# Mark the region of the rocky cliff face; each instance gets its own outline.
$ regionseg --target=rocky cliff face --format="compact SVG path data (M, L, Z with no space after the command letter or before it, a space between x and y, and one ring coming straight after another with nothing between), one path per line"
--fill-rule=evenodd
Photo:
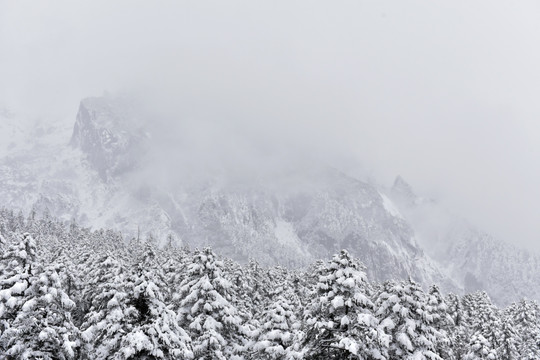
M70 144L74 147L82 150L91 165L99 174L104 181L124 172L133 170L139 158L144 154L147 136L144 130L142 120L138 118L134 105L125 99L111 98L88 98L81 101L77 115Z
M192 246L203 246L209 242L222 253L241 261L254 257L267 264L280 264L290 266L305 265L319 258L327 258L341 249L346 248L365 263L372 278L382 280L411 276L425 283L437 282L455 290L450 280L442 275L425 255L416 242L414 232L396 210L389 199L372 186L331 169L326 169L318 172L316 183L311 182L303 187L299 183L288 189L271 188L261 184L247 190L231 187L209 188L173 198L168 207L165 202L160 205L174 221L171 226L179 236Z

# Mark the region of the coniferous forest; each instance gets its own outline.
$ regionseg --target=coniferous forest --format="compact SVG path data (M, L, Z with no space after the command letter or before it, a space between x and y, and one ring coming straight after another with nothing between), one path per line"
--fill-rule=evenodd
M176 246L171 236L164 247L158 247L155 238L124 239L120 233L108 230L95 231L49 217L24 216L8 210L0 210L0 359L11 359L432 359L540 359L540 311L537 303L524 299L504 308L496 307L485 292L464 295L442 294L435 284L425 289L413 280L375 283L366 278L364 266L344 249L329 260L321 260L304 269L287 269L279 266L262 267L254 260L241 264L221 257L208 248L191 250Z

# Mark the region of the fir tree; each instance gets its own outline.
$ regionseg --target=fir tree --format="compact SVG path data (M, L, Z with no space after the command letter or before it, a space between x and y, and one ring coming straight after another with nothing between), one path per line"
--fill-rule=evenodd
M301 356L295 343L300 338L299 329L299 322L295 314L294 309L285 295L279 295L275 301L263 312L261 323L259 330L252 348L257 354L254 358L259 359L277 360L280 359L295 359Z
M474 304L474 312L470 320L471 326L474 332L480 332L484 338L488 341L492 349L498 349L501 345L500 341L501 337L501 323L498 309L494 306L486 292L478 292L473 294Z
M2 256L0 260L0 335L2 335L11 325L17 316L25 301L25 292L28 288L30 284L30 278L32 274L32 269L35 268L36 258L36 245L34 239L27 233L22 236L20 243L9 246L7 250ZM0 350L6 345L0 340Z
M495 360L499 359L495 350L491 346L488 340L484 338L480 332L477 332L470 340L468 347L468 351L463 358L465 360L483 360L487 359L491 360Z
M255 317L259 317L266 306L270 297L272 286L269 280L270 278L265 268L261 267L259 263L254 259L250 259L247 268L245 272L247 276L248 282L245 286L250 295L250 302L249 307L252 313Z
M519 352L523 359L540 359L540 314L538 304L535 302L522 299L509 314L512 316L515 328L520 337L519 348Z
M176 320L176 314L164 304L166 284L165 277L162 270L155 261L155 252L151 244L147 243L144 255L137 263L133 278L130 284L131 303L136 310L138 315L137 320L122 339L120 345L119 354L122 359L186 359L194 357L191 348L191 340L185 331L178 324Z
M186 359L192 357L189 335L176 323L176 315L168 309L163 301L164 276L153 261L155 255L152 249L148 248L146 254L137 262L137 266L129 271L113 258L108 256L106 263L109 271L101 272L103 282L99 281L96 290L96 296L93 301L91 310L83 327L83 338L90 344L87 348L87 357L94 359L138 359L142 358L163 359Z
M231 260L224 260L224 276L231 284L231 303L237 310L238 314L241 318L243 323L249 327L244 330L248 332L253 331L251 320L252 320L255 310L252 306L253 304L252 300L253 292L250 283L250 273L237 263Z
M437 353L438 349L438 342L441 336L438 330L433 326L434 318L427 307L426 295L418 284L409 279L409 281L400 283L387 282L382 293L378 297L376 303L378 315L382 325L392 336L389 352L390 359L433 359L441 360L441 354Z
M187 330L193 339L193 351L196 359L228 359L242 352L245 344L244 335L242 331L242 320L232 302L232 284L223 275L223 262L216 259L216 255L209 248L194 253L192 263L188 265L185 279L180 286L179 293L174 296L173 300L180 325Z
M378 321L373 315L373 304L367 294L367 288L366 277L363 266L356 260L352 259L348 252L344 250L337 254L327 266L322 266L318 271L319 275L319 281L317 285L317 296L314 300L307 315L306 352L306 357L312 359L366 358L381 359L385 358L387 338L378 325Z
M432 326L436 329L435 333L437 337L436 342L436 352L444 359L449 360L454 358L453 350L451 347L451 341L449 336L449 332L454 325L452 318L449 314L447 305L437 285L432 285L429 289L427 296L426 317L430 317L434 320L431 321Z
M470 338L470 332L469 325L462 306L462 301L459 296L451 293L447 295L446 302L448 306L447 311L452 323L448 330L451 347L454 357L459 360L465 356Z
M132 299L129 295L128 276L127 269L113 257L108 254L104 259L102 268L97 268L94 287L87 289L86 293L91 299L90 309L82 325L82 337L86 344L84 353L86 359L115 359L120 347L124 334L131 331L134 323L138 321L138 312L132 303Z
M266 268L253 261L245 267L231 260L220 261L209 249L192 254L171 244L161 251L141 242L126 243L118 232L107 230L93 231L46 216L40 219L33 213L26 217L5 209L0 209L0 298L0 358L5 359L231 359L457 359L540 359L540 333L539 310L536 302L523 300L503 310L498 309L484 292L458 296L451 294L444 299L435 285L426 293L414 282L367 284L364 267L344 251L329 262L318 261L303 272L277 266ZM29 229L39 241L39 247L29 234L20 235Z
M518 349L519 345L521 342L519 335L515 329L511 317L505 316L502 322L501 333L501 337L499 341L500 345L498 349L497 348L497 353L501 359L510 360L515 360L523 358L520 353Z
M24 303L9 326L0 337L0 342L3 346L7 359L72 359L77 357L79 344L78 331L71 319L71 310L75 307L75 303L71 300L63 290L59 274L60 269L57 265L53 265L43 270L38 265L29 280L29 287L25 290L23 299Z

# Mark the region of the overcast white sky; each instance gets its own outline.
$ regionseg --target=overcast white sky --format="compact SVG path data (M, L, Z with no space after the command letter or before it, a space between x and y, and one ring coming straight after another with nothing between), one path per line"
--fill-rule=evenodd
M24 109L45 116L74 118L80 98L109 91L134 92L147 97L149 102L176 109L175 121L204 122L234 135L235 140L252 137L272 151L296 151L322 157L389 185L399 173L421 193L437 198L479 226L506 240L540 250L540 2L536 1L299 1L16 1L0 0L0 104L16 110Z

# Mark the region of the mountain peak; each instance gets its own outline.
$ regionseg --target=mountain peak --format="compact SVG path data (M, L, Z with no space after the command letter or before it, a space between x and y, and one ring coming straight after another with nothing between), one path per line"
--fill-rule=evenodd
M145 134L142 128L142 121L137 116L133 102L125 98L104 96L86 98L81 101L74 126L70 144L74 147L80 148L87 158L90 164L99 174L104 181L111 175L120 173L130 169L134 166L136 160L144 149Z
M405 181L399 174L395 180L393 185L391 189L391 196L401 203L410 206L414 205L416 202L417 196L414 192L410 184Z

